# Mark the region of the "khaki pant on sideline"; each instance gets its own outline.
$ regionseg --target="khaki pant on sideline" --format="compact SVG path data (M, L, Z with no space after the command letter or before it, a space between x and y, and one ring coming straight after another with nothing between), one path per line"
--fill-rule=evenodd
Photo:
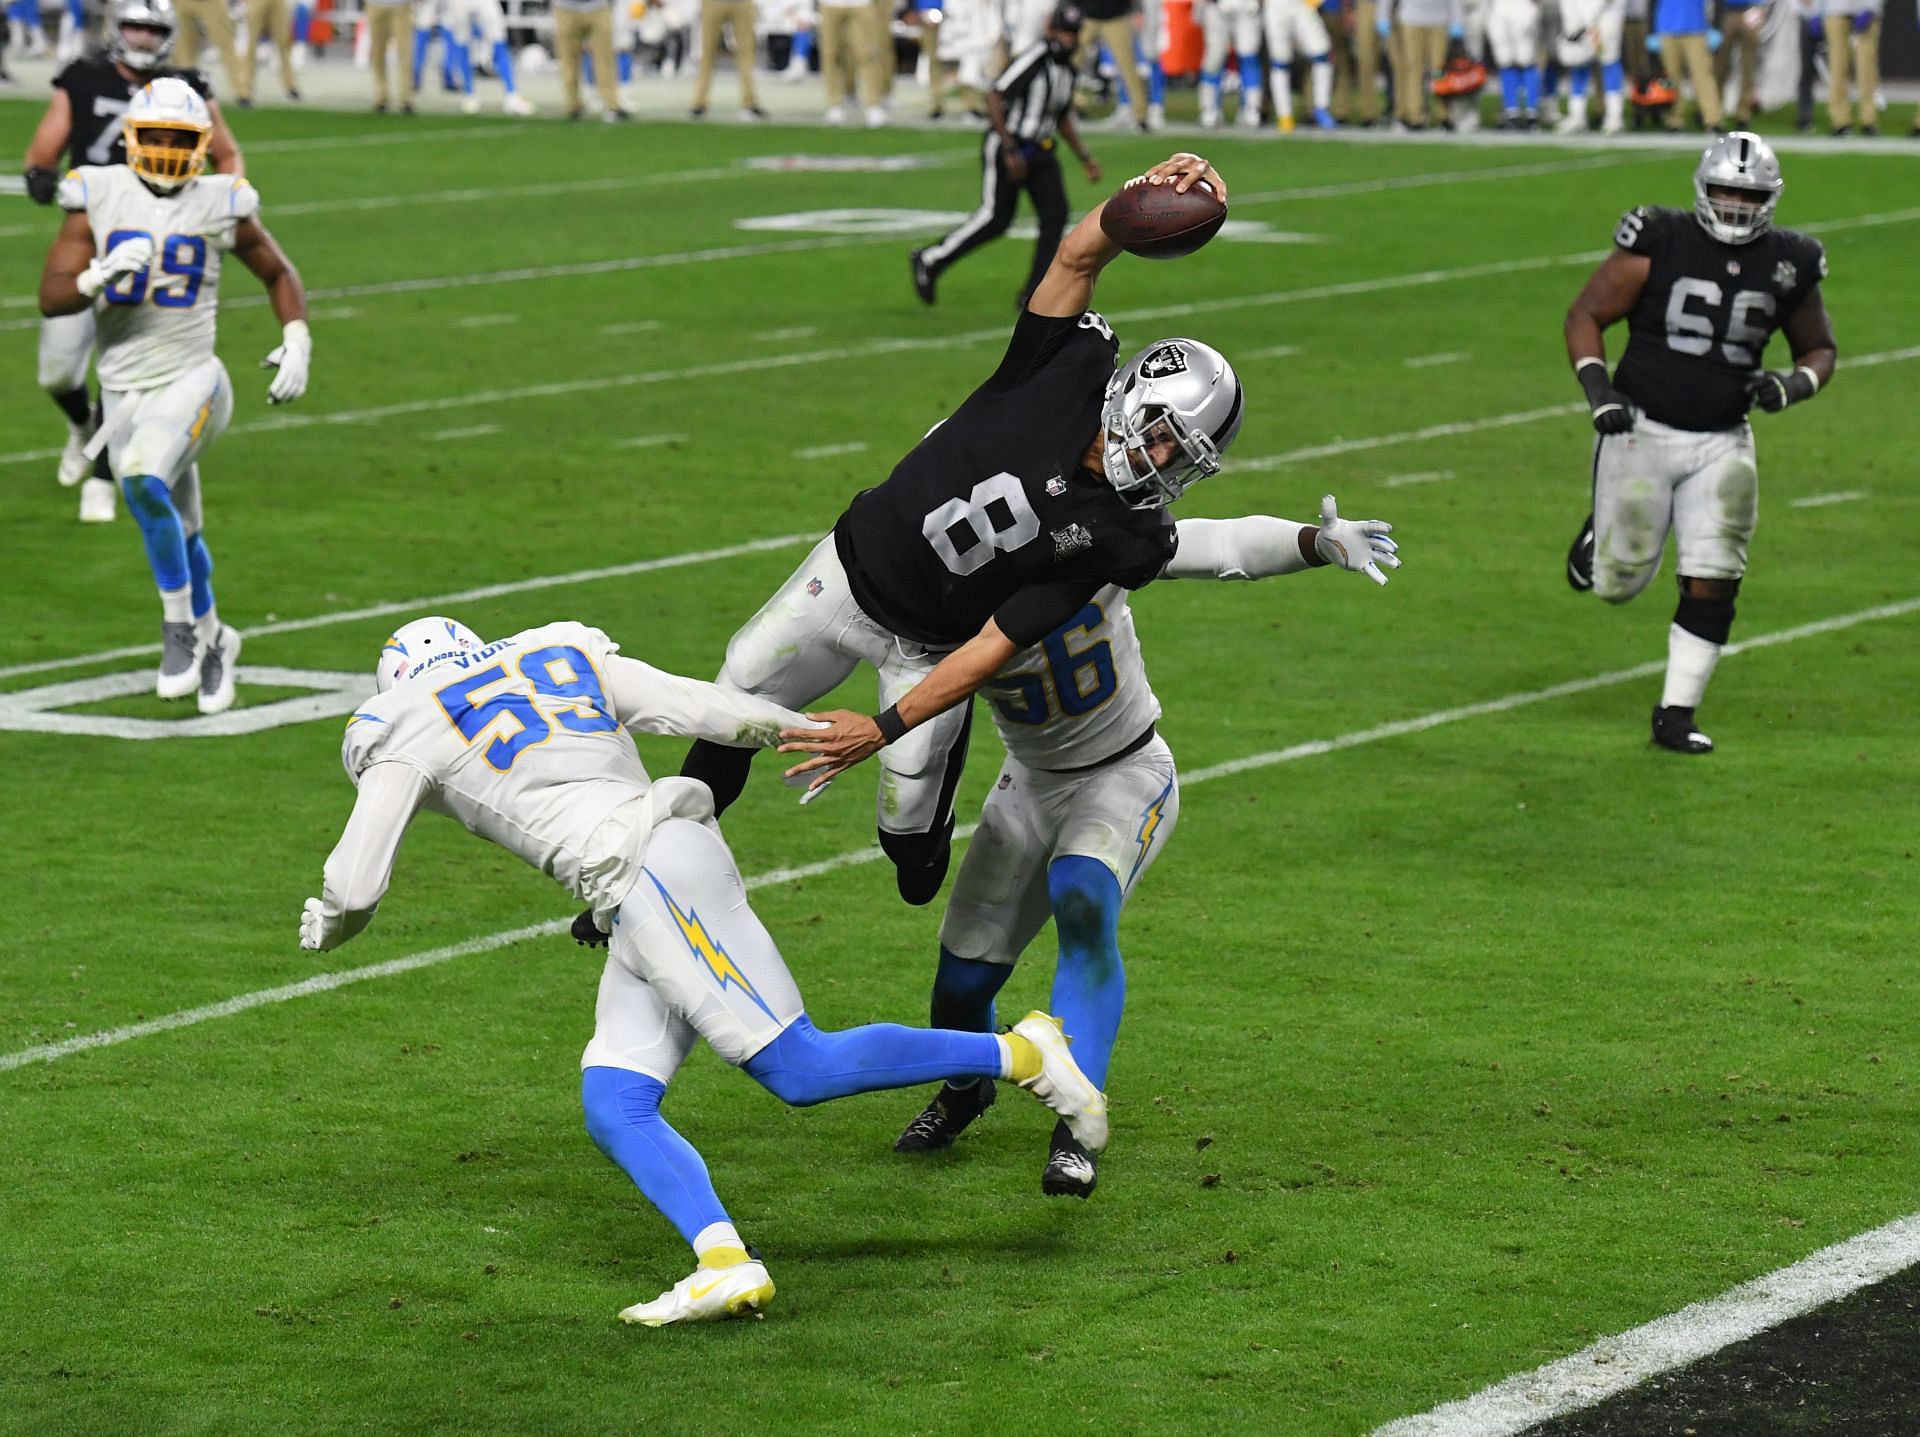
M819 10L818 35L827 109L843 106L857 82L862 104L870 108L880 103L880 95L874 84L873 68L869 62L871 11L867 5L822 5Z
M177 0L175 11L178 22L175 53L177 63L189 68L198 68L200 54L209 39L217 50L228 85L236 94L240 93L240 71L235 50L235 33L231 16L223 0Z
M1751 11L1747 8L1730 8L1725 11L1720 29L1723 42L1715 57L1716 82L1723 96L1726 81L1731 74L1737 51L1741 75L1740 88L1733 115L1742 123L1749 122L1758 108L1756 79L1760 55L1760 40L1758 31L1747 24L1745 18Z
M373 77L375 104L383 109L391 104L386 56L390 47L396 50L395 59L399 76L400 105L410 106L413 98L412 62L412 7L408 4L369 4L366 9L370 46L370 65Z
M1446 26L1395 26L1395 90L1399 116L1403 123L1413 126L1426 124L1430 78L1444 66L1448 43Z
M1723 121L1723 108L1710 50L1702 33L1662 35L1662 52L1670 78L1677 87L1684 75L1691 85L1703 125L1710 129ZM1674 130L1682 128L1682 106L1677 103L1668 109L1666 128Z
M1076 68L1082 68L1090 56L1097 55L1098 46L1104 42L1112 54L1119 77L1126 89L1126 100L1136 121L1144 121L1146 117L1146 91L1135 53L1134 16L1129 15L1109 20L1084 19L1081 43L1076 53ZM1116 110L1121 103L1116 96Z
M1876 93L1879 87L1879 52L1881 21L1877 15L1865 32L1854 33L1850 17L1828 15L1825 20L1830 86L1829 110L1831 124L1836 128L1852 123L1848 81L1851 68L1860 97L1859 122L1863 127L1877 125Z
M868 0L868 43L865 62L870 78L871 91L879 97L877 103L884 104L891 96L895 75L895 54L891 27L893 11L893 0Z
M693 109L704 109L707 105L712 77L725 28L731 27L734 53L738 73L741 104L746 109L758 109L754 83L755 53L755 9L753 0L703 0L701 8L701 59L692 103Z
M609 115L620 108L617 90L617 73L612 36L611 10L605 6L591 11L556 7L553 12L556 53L562 79L566 113L571 115L581 111L580 61L583 50L591 54L594 63L596 89Z
M1353 29L1343 37L1336 24L1328 25L1332 37L1336 70L1334 111L1345 123L1362 124L1376 121L1380 111L1380 55L1376 0L1356 0L1351 16Z
M257 51L260 40L270 34L280 63L282 89L290 95L298 90L292 64L293 15L290 0L246 0L243 45L243 62L236 86L236 96L250 100L254 93Z

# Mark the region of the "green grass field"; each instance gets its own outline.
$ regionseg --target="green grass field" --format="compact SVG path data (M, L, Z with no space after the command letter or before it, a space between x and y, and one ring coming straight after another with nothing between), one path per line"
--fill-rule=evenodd
M1690 154L1270 143L1221 138L1206 148L1235 187L1235 216L1305 241L1224 238L1188 262L1115 264L1098 297L1128 350L1166 331L1202 336L1240 362L1251 407L1231 463L1182 512L1313 514L1322 493L1395 523L1406 563L1387 590L1331 570L1255 585L1159 584L1135 605L1168 736L1188 777L1180 829L1122 923L1132 999L1110 1083L1115 1137L1090 1204L1041 1198L1048 1114L1007 1100L946 1159L910 1162L889 1149L923 1094L877 1095L791 1112L702 1050L668 1102L781 1288L766 1322L650 1333L612 1319L684 1274L685 1249L581 1131L577 1076L599 961L548 936L0 1074L0 1431L63 1433L1359 1433L1571 1351L1912 1210L1915 1045L1912 712L1920 668L1913 602L1915 224L1895 159L1787 155L1782 223L1826 228L1841 375L1813 405L1759 420L1764 501L1735 638L1785 638L1725 660L1701 716L1722 751L1690 762L1648 746L1657 676L1572 686L1664 658L1670 581L1617 612L1567 591L1561 557L1587 506L1590 431L1562 358L1560 316L1626 206L1690 202ZM219 348L238 386L234 425L202 466L220 602L254 665L367 672L395 616L349 612L785 537L759 552L439 604L490 637L556 617L590 621L654 664L700 674L818 532L994 364L1027 248L1005 240L954 270L930 313L907 287L906 236L736 229L740 219L846 207L959 212L978 192L970 137L426 122L391 146L370 116L242 116L265 217L314 290L314 382L298 407L268 410L259 361L276 334L250 275L229 266ZM375 927L324 960L296 949L297 915L351 805L334 719L236 737L144 742L0 731L7 782L0 1055L571 915L561 891L437 817L416 824ZM156 641L158 611L133 525L81 528L52 475L59 416L33 389L32 295L53 217L18 202L4 255L5 463L0 694L148 666L145 654L41 666ZM899 905L886 865L851 864L756 892L821 1025L924 1018L938 914ZM872 840L864 774L802 811L766 761L725 826L748 875L852 855ZM911 155L896 172L765 172L748 155ZM1044 1001L1053 965L1043 937L1002 999L1003 1013ZM980 727L961 812L975 812L998 758ZM1130 138L1099 145L1115 178L1166 153ZM679 744L644 741L655 773L677 768ZM104 706L130 716L175 715L149 697ZM35 110L0 107L22 143Z

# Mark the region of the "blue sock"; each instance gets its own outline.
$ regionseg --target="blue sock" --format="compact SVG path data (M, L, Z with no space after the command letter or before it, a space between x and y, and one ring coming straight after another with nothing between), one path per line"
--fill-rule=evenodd
M506 92L511 95L517 92L511 47L504 41L497 41L493 47L493 66Z
M666 1086L652 1077L622 1069L596 1066L583 1069L581 1090L586 1129L602 1152L625 1171L648 1200L672 1223L689 1245L711 1223L731 1221L714 1190L704 1162L696 1151L657 1111Z
M122 491L131 514L142 531L152 572L157 586L164 591L173 591L189 585L190 578L186 541L181 520L165 484L155 475L127 476L122 481Z
M995 997L1013 971L1011 965L959 958L942 946L931 1002L931 1027L973 1032L991 1032L995 1025Z
M452 57L456 84L463 94L470 95L474 93L474 80L471 54L469 48L464 44L454 46L449 38L449 53Z
M214 566L202 533L197 532L185 540L186 558L190 577L192 610L196 620L213 608L215 600L210 581Z
M1164 105L1165 71L1161 61L1156 57L1150 65L1148 81L1150 105Z
M416 93L420 90L427 55L432 39L432 30L427 28L417 28L414 32L414 40L412 60L412 83Z
M631 84L634 60L632 52L627 50L623 50L617 53L616 59L618 82L622 87Z
M309 41L311 14L311 7L306 4L296 4L293 13L293 36L297 42L305 44Z
M1531 112L1538 110L1540 101L1542 76L1539 68L1531 67L1522 71L1526 109Z
M1585 100L1590 78L1590 66L1583 66L1571 72L1569 77L1572 99L1577 103Z
M87 23L85 8L81 0L67 0L67 11L77 29L84 31Z
M1617 61L1603 65L1602 70L1603 90L1608 94L1618 94L1623 91L1624 81L1624 70L1623 63Z
M793 34L791 41L790 60L804 69L811 56L814 45L812 31L798 31Z
M1088 857L1071 855L1055 860L1048 868L1048 890L1061 948L1051 999L1051 1010L1073 1040L1073 1057L1090 1080L1103 1088L1124 1005L1125 974L1117 942L1117 925L1123 901L1120 885L1107 865Z
M583 52L581 58L581 69L584 83L590 86L595 85L594 63L591 55Z
M1257 104L1260 93L1261 79L1261 67L1259 58L1256 54L1250 57L1244 56L1240 58L1239 65L1242 84L1242 105L1248 104L1250 99Z
M1519 110L1522 83L1520 68L1515 66L1507 66L1500 69L1499 74L1502 96L1503 108L1511 114Z
M1220 105L1222 88L1222 72L1216 72L1210 73L1203 71L1201 75L1201 84L1211 91L1211 99L1216 110Z
M872 1024L834 1032L820 1032L804 1014L744 1065L745 1071L788 1105L805 1106L862 1092L913 1086L931 1081L999 1076L1002 1063L1000 1040L990 1033L960 1033L887 1024Z

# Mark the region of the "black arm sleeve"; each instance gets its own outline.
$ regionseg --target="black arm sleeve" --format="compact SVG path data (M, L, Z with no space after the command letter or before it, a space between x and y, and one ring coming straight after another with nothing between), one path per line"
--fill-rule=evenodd
M1004 391L1014 388L1053 359L1081 326L1081 316L1056 317L1040 315L1023 308L1016 325L1009 346L999 366L983 387L990 391Z
M1017 591L1002 604L993 616L995 622L1008 639L1023 649L1038 642L1077 615L1103 586L1099 581L1070 580L1029 585Z

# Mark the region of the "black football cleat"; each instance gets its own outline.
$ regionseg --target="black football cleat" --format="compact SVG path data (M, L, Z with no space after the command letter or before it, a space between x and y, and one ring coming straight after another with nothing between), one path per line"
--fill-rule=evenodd
M1656 745L1678 753L1693 755L1711 753L1714 749L1713 741L1695 728L1695 709L1687 707L1670 707L1656 706L1652 712L1652 740Z
M964 1087L944 1085L923 1111L907 1126L894 1145L894 1151L904 1153L918 1153L944 1150L951 1147L956 1137L976 1118L990 1108L995 1100L995 1086L992 1080L983 1078Z
M1595 536L1593 516L1589 514L1567 554L1567 579L1571 588L1577 592L1588 592L1594 588L1593 565L1595 550Z
M1074 1196L1084 1199L1089 1198L1097 1183L1096 1159L1074 1140L1063 1118L1056 1125L1051 1140L1050 1155L1042 1177L1042 1191L1049 1196Z
M577 944L591 948L606 947L610 939L610 934L599 930L594 920L593 912L590 910L581 912L573 921L571 927L571 936Z
M936 304L935 277L923 258L923 251L915 250L910 253L910 262L913 286L916 294L924 304L931 306Z

